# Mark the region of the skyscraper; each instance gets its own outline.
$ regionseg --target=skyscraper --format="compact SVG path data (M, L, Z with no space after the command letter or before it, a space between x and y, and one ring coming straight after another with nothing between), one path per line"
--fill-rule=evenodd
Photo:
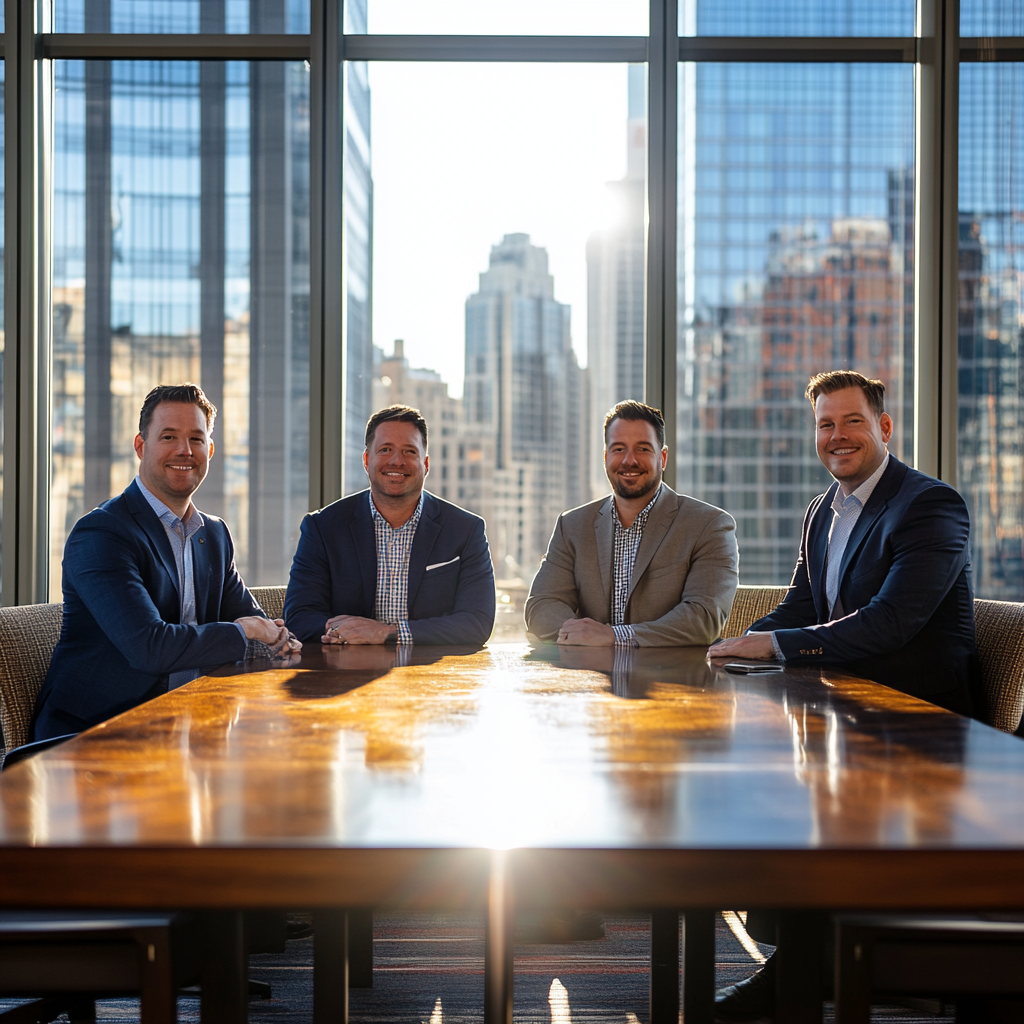
M61 554L66 534L82 514L128 485L138 463L131 447L142 398L157 383L197 380L217 406L216 454L198 500L204 510L226 517L236 541L238 566L250 584L276 584L285 580L309 498L310 72L304 61L88 61L56 61L57 94L54 139L53 435L50 566L51 592L59 592ZM348 388L349 444L345 460L359 466L363 426L369 413L372 373L370 331L372 191L369 146L369 93L364 65L348 63L346 69L345 227ZM225 32L241 23L255 33L308 33L308 5L280 0L259 0L231 5L219 0L157 7L87 3L78 31ZM365 0L345 4L349 18L365 18Z
M1024 64L984 64L961 69L960 104L958 394L958 484L971 512L974 583L976 596L1013 601L1024 600L1024 182L1020 171L1024 155Z
M625 178L607 184L616 214L612 223L591 235L587 244L588 300L588 372L591 388L591 414L589 418L591 449L589 484L592 498L607 493L608 487L601 459L601 438L605 413L619 400L644 398L645 306L645 232L644 227L646 160L646 67L632 64L628 70L627 170Z
M373 183L371 175L371 101L366 62L347 61L343 64L345 113L344 178L344 254L346 281L345 328L345 435L343 481L345 493L351 493L365 486L366 480L362 465L363 437L366 422L372 413L373 361L372 321ZM366 0L349 0L344 9L349 32L366 33Z
M479 291L466 300L466 328L464 410L467 425L493 440L494 466L493 512L488 521L488 535L499 576L533 577L558 514L586 500L586 373L579 368L570 339L570 307L555 300L546 250L531 244L528 234L510 234L491 249L489 269L480 274Z
M810 409L802 394L810 374L846 366L883 379L896 428L890 450L899 458L913 459L912 245L913 87L912 69L886 65L783 65L708 63L682 66L680 113L679 244L680 314L677 355L677 481L681 490L729 510L736 518L742 583L788 583L795 560L803 510L831 480L816 456ZM712 33L723 10L710 3L696 7L702 31Z

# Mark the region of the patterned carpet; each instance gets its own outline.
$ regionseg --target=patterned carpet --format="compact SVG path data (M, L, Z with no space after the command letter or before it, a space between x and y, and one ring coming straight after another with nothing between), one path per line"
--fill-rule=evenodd
M352 989L349 1014L354 1024L392 1024L483 1024L483 922L473 915L380 917L375 919L375 973L373 989ZM529 1024L640 1024L648 1019L649 927L645 917L612 916L607 919L606 939L562 945L524 945L516 948L515 1021ZM285 953L252 956L250 977L272 983L273 999L250 1001L250 1019L256 1024L294 1024L311 1021L313 938L290 942ZM749 975L771 947L758 947L747 938L738 920L729 921L719 915L717 934L717 981L720 986ZM892 1021L901 1024L944 1024L953 1018L897 1008L876 1008L873 1021ZM97 1004L98 1021L120 1022L138 1019L138 1000L104 1000ZM198 1024L199 998L183 997L179 1001L179 1021L183 1024ZM831 1024L831 1006L827 1006L826 1024Z

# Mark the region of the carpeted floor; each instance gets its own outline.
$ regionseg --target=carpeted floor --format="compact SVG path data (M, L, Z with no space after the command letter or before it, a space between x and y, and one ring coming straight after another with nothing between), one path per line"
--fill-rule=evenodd
M405 1022L409 1024L483 1024L483 921L472 915L380 917L375 919L375 972L373 989L352 989L349 1013L354 1024ZM638 1024L648 1020L649 927L645 917L609 916L604 940L558 945L524 945L516 948L515 1019L523 1024ZM273 999L249 1002L252 1024L294 1024L311 1021L313 938L290 942L285 953L252 956L250 977L272 983ZM758 947L748 940L746 949L723 916L719 916L717 935L717 983L722 986L751 974L758 964L751 955L765 955L771 947ZM907 1024L944 1024L953 1018L894 1008L876 1008L873 1020ZM123 999L98 1002L98 1022L138 1020L138 1000ZM199 998L182 997L179 1001L179 1021L183 1024L199 1022ZM738 921L732 921L733 927L742 939L746 937ZM831 1006L827 1007L826 1024L831 1024Z

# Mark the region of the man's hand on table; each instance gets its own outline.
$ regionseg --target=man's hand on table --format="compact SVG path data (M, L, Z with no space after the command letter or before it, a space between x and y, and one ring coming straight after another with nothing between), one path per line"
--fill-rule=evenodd
M396 625L358 616L340 615L327 620L324 634L321 639L323 644L383 644L397 635Z
M771 634L767 632L759 632L721 641L708 649L708 657L713 658L737 657L755 660L774 660L776 656Z
M590 618L567 619L560 627L556 643L562 645L604 647L614 646L615 640L614 631L610 625L600 623Z
M287 629L283 619L272 620L256 616L245 616L235 620L243 629L247 639L261 642L269 648L271 658L286 657L301 650L302 644Z

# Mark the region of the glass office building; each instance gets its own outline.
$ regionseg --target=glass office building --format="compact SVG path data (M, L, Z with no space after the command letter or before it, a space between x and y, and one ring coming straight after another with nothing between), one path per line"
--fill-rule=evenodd
M962 0L958 27L925 0L704 0L472 5L378 0L58 0L6 4L3 330L2 585L7 604L58 598L62 545L75 520L133 478L135 417L144 394L157 382L197 378L221 410L200 507L228 519L248 582L284 583L303 512L363 486L361 431L372 406L374 331L387 321L373 267L396 196L439 170L467 187L492 175L503 200L517 192L501 175L515 159L551 177L581 148L588 105L639 148L604 178L629 196L630 220L619 237L584 219L563 179L548 189L551 222L578 217L576 269L525 215L486 225L491 199L437 209L433 234L389 235L384 271L447 288L446 346L465 352L464 311L490 247L519 232L549 253L558 302L571 306L572 344L581 361L590 338L594 364L580 373L579 417L593 435L604 404L640 393L666 410L673 449L669 478L678 488L727 508L737 518L744 583L786 583L792 570L803 507L828 481L815 456L803 388L811 372L848 364L886 381L897 456L958 486L972 511L977 596L1024 600L1024 425L1021 408L1024 16L1014 0ZM418 147L374 165L374 71L393 109L417 108L417 123L392 120ZM519 121L514 98L544 70L549 105L566 104L559 135L544 134L544 103ZM441 99L477 91L503 104L501 118L457 119ZM508 146L489 134L469 166L447 159L453 137L490 133L496 124L518 132ZM443 282L443 219L466 233L467 264ZM430 364L407 336L411 366L439 370L459 401L459 370ZM578 475L600 487L597 436ZM618 76L622 109L594 97ZM936 128L937 89L956 116ZM421 319L434 317L421 289L414 302ZM586 239L595 280L588 309Z
M227 519L236 541L239 569L252 585L285 580L309 496L310 103L307 61L55 61L53 296L53 453L50 506L50 588L58 594L63 541L80 515L124 489L135 474L137 461L131 444L142 399L155 384L197 380L220 411L214 437L217 450L200 498L203 510ZM345 397L351 442L346 463L358 467L371 385L370 300L372 199L365 67L351 63L347 70L346 211L349 381ZM205 1L201 4L61 6L56 20L68 30L148 32L241 31L282 33L308 31L308 4L283 2L236 5Z

